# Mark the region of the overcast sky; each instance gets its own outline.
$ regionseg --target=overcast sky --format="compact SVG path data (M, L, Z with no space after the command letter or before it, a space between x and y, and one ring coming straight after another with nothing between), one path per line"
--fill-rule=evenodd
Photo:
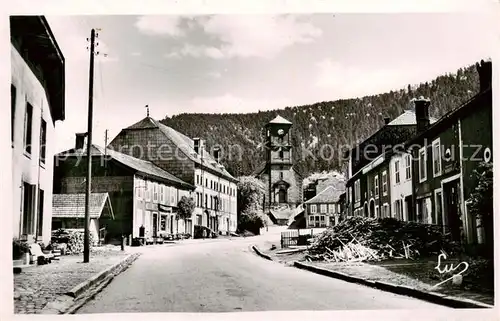
M46 16L66 59L66 120L55 125L58 136L57 151L71 148L74 143L74 132L86 132L87 120L89 55L86 47L91 28L100 28L97 49L100 53L95 64L94 142L103 145L105 129L109 129L111 139L123 128L146 116L145 104L149 104L151 116L158 119L180 113L241 113L280 108L343 98L353 98L405 87L409 83L419 83L491 56L491 46L493 42L492 21L479 13L321 14L308 15L275 15L131 16Z

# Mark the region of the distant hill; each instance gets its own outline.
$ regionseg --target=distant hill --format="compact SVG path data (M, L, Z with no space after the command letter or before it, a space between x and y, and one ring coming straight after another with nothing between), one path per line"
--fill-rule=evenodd
M163 119L163 123L191 137L199 137L205 140L209 148L217 144L223 148L222 163L235 176L251 175L263 162L263 126L278 114L291 121L293 125L291 132L296 167L305 177L311 173L336 170L342 172L346 165L338 153L341 146L352 146L359 140L363 140L380 128L384 122L384 117L394 118L407 109L411 109L410 100L415 97L423 96L431 99L431 116L438 118L448 111L457 107L477 93L479 89L479 78L474 64L460 69L453 73L440 76L433 80L417 85L409 85L405 88L376 95L358 98L318 102L311 105L288 107L284 109L243 114L181 114ZM243 152L239 158L238 148L233 146L239 146ZM233 151L230 158L228 150ZM335 154L332 158L332 150Z

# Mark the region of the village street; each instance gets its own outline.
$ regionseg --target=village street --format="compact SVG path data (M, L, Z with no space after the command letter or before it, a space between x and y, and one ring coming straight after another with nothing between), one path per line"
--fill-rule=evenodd
M279 246L279 234L270 232L261 236L242 238L207 240L179 245L154 246L141 248L143 254L131 267L117 277L100 293L77 312L78 314L89 313L162 312L226 312L249 311L306 310L339 310L440 308L440 306L404 296L397 295L315 274L262 259L252 252L251 245L276 239L276 245Z

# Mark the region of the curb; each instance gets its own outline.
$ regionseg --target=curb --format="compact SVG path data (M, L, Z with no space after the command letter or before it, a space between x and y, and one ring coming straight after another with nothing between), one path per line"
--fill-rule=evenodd
M435 292L429 292L418 290L414 288L406 286L393 284L379 281L372 281L352 276L339 272L333 271L296 261L292 264L297 268L306 270L326 276L343 280L348 282L360 284L381 290L411 297L434 303L453 308L494 308L494 306L469 299L463 299Z
M254 245L253 244L252 248L258 255L268 260L273 261L271 257L270 256L263 253Z
M123 259L115 264L98 273L74 287L69 291L58 297L53 301L48 303L41 312L43 314L71 314L75 312L91 299L99 292L107 286L112 280L116 276L127 269L142 253L133 253L128 255ZM81 296L84 294L90 289L98 285L88 296Z

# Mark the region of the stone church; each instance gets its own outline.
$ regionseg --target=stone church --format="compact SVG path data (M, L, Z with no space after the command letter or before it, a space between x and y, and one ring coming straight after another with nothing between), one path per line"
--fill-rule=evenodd
M265 186L264 197L264 212L268 214L270 218L275 224L288 225L289 221L296 215L302 200L303 195L302 188L302 175L294 168L293 163L291 137L290 131L292 123L280 116L278 116L265 125L265 162L256 173L256 177L263 181Z

